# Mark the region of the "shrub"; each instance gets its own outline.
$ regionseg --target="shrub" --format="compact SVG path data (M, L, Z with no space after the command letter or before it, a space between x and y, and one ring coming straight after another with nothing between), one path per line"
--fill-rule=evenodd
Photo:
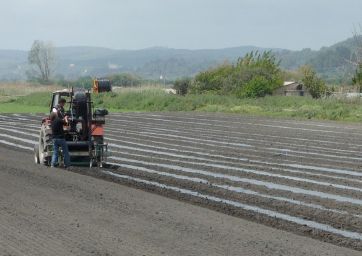
M313 98L320 98L324 95L329 94L329 92L328 88L323 80L318 77L314 69L308 66L301 67L303 75L302 81L305 86L306 87Z
M190 88L192 93L206 93L223 94L227 94L229 90L226 89L232 75L235 70L234 66L229 64L224 64L219 67L202 72L197 75L196 76Z
M357 68L355 72L353 79L352 77L352 82L354 85L358 85L359 87L360 92L362 92L362 63L360 63Z
M268 80L261 76L256 76L258 77L255 77L244 85L237 94L238 97L247 97L251 98L262 97L266 96L267 94L271 94L273 90Z
M183 78L183 79L176 80L174 84L174 89L176 90L177 94L182 95L186 95L188 92L189 88L191 84L191 79L187 78Z
M261 97L272 93L274 89L275 89L282 85L282 74L279 67L279 63L271 52L266 52L262 53L256 52L252 52L247 54L244 58L240 58L235 65L226 63L216 68L199 73L195 78L190 88L190 92L195 93L209 93L221 95L235 95L239 97Z

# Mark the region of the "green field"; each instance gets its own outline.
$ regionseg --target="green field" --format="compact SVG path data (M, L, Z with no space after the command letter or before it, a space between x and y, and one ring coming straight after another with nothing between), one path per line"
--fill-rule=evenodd
M49 108L48 107L34 106L21 105L16 103L0 103L0 113L45 113L47 112Z
M317 100L307 97L294 97L272 96L254 99L239 99L235 97L228 96L208 95L192 95L180 96L167 94L159 89L153 89L147 88L143 90L127 90L117 93L106 93L93 96L93 100L96 107L103 107L108 109L112 112L132 112L136 111L143 112L168 111L189 111L212 112L218 112L277 117L282 117L304 119L335 120L350 121L362 121L362 101L359 99L352 100L322 99ZM50 92L35 92L26 96L22 96L0 101L0 113L44 113L48 111L51 96Z

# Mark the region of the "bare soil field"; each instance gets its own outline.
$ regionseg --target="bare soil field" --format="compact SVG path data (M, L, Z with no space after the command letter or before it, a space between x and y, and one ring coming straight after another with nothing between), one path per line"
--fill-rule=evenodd
M221 224L216 234L227 227L234 232L229 219L241 225L257 225L266 229L256 235L253 229L245 229L254 240L248 240L246 235L231 234L232 244L239 242L238 249L246 248L256 255L360 255L362 248L362 158L361 153L362 125L354 124L245 117L235 115L192 113L121 113L108 116L106 139L112 152L108 160L109 168L100 169L74 168L62 174L75 176L77 180L84 178L90 187L98 190L96 183L110 181L112 189L132 187L147 191L145 195L175 202L175 208L205 210L205 216L190 213L183 216L185 210L178 210L181 214L172 214L174 222L179 217L190 222L181 227L182 232L193 234L202 245L203 239L199 237L196 222L204 223L212 221L210 216L214 214L225 220L225 225ZM32 161L32 148L37 137L41 115L0 115L1 170L1 175L30 172L45 177L50 168L36 166ZM169 247L166 255L239 255L237 249L227 252L224 239L219 236L213 247L206 243L199 248L199 254L184 251L172 254ZM271 231L280 233L278 241L263 243L275 238ZM221 249L219 253L207 251L206 247ZM158 226L152 221L154 233L158 232ZM208 233L200 227L200 237ZM261 246L270 246L271 248L262 251ZM11 159L15 166L9 165L7 158ZM21 153L24 159L15 159ZM0 238L0 248L5 241ZM260 244L251 241L265 241ZM150 255L160 255L154 251ZM183 201L178 202L164 197ZM146 215L149 208L144 208ZM288 238L293 245L287 243Z

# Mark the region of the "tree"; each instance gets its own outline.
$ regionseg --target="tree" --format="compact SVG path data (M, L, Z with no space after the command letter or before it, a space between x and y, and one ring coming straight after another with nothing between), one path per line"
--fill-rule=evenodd
M239 58L236 67L236 80L239 80L238 86L234 90L237 96L242 97L263 97L272 94L274 90L281 86L283 82L282 79L282 73L280 69L280 61L277 60L274 54L270 51L260 53L257 51L246 54L243 58Z
M35 40L28 55L28 61L32 69L28 74L29 78L37 80L44 83L48 83L52 74L54 70L55 63L54 48L52 44L53 43Z
M327 93L328 93L328 88L323 80L318 77L315 70L312 67L308 66L304 66L300 68L300 69L303 75L302 82L309 92L313 98L320 98Z
M355 27L353 35L354 41L354 46L353 53L351 57L351 61L355 66L359 66L357 65L362 64L362 27L360 24L359 29Z
M280 62L276 60L274 54L269 51L260 53L257 51L246 54L243 58L239 58L237 62L234 64L225 63L217 67L198 74L193 81L190 88L190 93L210 93L224 95L234 95L240 97L262 97L273 93L273 91L282 85L282 74L279 66Z
M353 84L359 87L359 92L362 92L362 63L360 63L357 68L355 72L354 77L352 79Z
M354 54L352 57L352 64L356 67L354 77L353 75L352 82L353 84L358 86L359 87L359 91L362 92L362 26L360 26L360 32L356 31L358 30L356 28L354 33L355 47Z

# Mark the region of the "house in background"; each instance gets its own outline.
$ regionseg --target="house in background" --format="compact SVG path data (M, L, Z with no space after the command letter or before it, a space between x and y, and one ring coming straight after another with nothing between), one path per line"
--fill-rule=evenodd
M273 94L275 95L286 96L305 96L309 93L308 92L304 86L304 85L298 82L294 81L285 81L283 84L283 86L275 90Z

